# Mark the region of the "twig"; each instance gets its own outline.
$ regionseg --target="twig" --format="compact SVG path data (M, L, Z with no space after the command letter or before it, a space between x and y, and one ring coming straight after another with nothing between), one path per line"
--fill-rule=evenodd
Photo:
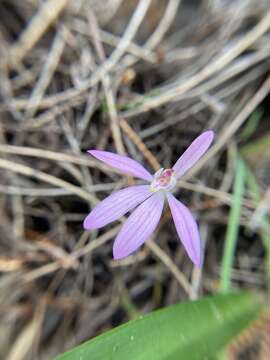
M127 47L126 52L128 52L133 55L147 62L154 63L158 62L157 61L157 55L152 51L148 49L146 49L133 42L130 42L129 46ZM114 47L117 47L121 39L121 37L116 36L116 35L102 29L99 29L101 41L104 43ZM88 26L81 20L77 19L76 18L72 27L78 32L81 34L85 35L89 35L89 31Z
M269 29L270 25L270 12L267 12L263 18L251 31L228 50L210 64L201 70L201 71L187 79L184 83L172 85L170 90L167 85L163 92L161 87L159 91L162 95L152 96L149 100L145 100L142 106L136 108L136 114L142 113L165 104L169 102L177 100L177 98L201 83L208 78L213 75L226 66L233 60L251 46L255 42ZM131 116L133 111L130 111L129 116Z
M19 39L12 47L8 55L8 65L13 68L17 67L27 54L35 45L39 40L48 28L56 19L60 15L62 11L68 4L68 0L47 0L41 7L37 14L33 17L27 27L22 34Z
M108 170L113 171L112 169L108 167L103 165L100 162L93 160L88 156L84 155L74 155L66 153L58 152L37 148L20 146L10 145L4 144L6 145L0 145L0 152L24 156L43 158L55 161L64 162L68 162L73 163L79 165L83 165L92 168L98 168L103 171L108 172Z
M155 171L156 171L161 168L161 166L156 158L152 153L146 146L140 138L127 122L124 118L120 120L120 125L123 130L130 139L137 147L141 152L142 154L152 167Z
M72 194L72 192L62 188L27 188L20 186L8 186L0 185L0 193L12 195L28 196L33 197L56 197L67 196L71 194ZM87 187L87 191L90 192L98 192L111 191L115 189L116 184L114 183L107 183L103 184L97 184Z
M25 325L14 342L12 348L11 348L7 357L7 360L21 360L25 359L27 355L29 355L30 350L33 349L34 345L37 341L40 335L41 330L46 308L45 306L45 302L41 301L37 307L34 317L29 321L27 325Z
M154 241L150 240L146 242L146 246L150 248L153 253L159 258L175 277L178 282L180 285L187 293L190 298L193 298L195 295L191 286L185 276L177 267L170 258Z
M67 35L66 31L64 26L62 26L57 33L53 42L51 48L44 66L41 72L41 74L30 96L28 104L26 108L26 113L25 117L29 118L33 117L46 90L50 83L56 69L58 65L65 46L65 43Z
M140 1L126 29L117 47L111 55L97 70L89 80L84 82L79 89L73 88L67 90L61 93L55 94L52 96L48 96L40 101L40 106L45 107L49 107L58 104L58 103L70 101L71 99L75 100L78 96L79 97L91 87L97 84L101 80L102 76L108 73L117 63L126 50L129 44L132 40L136 33L151 3L151 0L140 0ZM68 1L66 0L60 0L63 1ZM49 1L54 2L54 0Z
M151 50L153 49L159 44L171 25L177 13L177 10L181 2L181 0L169 0L165 13L162 18L160 22L155 30L146 42L142 47L143 50ZM134 56L128 55L123 59L124 66L133 66L137 59Z
M270 88L270 77L268 77L263 84L251 99L247 103L243 109L235 118L230 124L226 124L214 144L207 153L191 170L188 175L185 179L189 178L199 171L204 164L206 163L224 147L229 140L233 135L245 121L256 108L264 99L268 95Z
M46 150L35 148L26 147L9 145L0 145L0 152L35 157L39 157L49 159L55 161L66 162L70 162L75 164L87 166L91 168L97 168L106 173L113 172L115 171L113 169L103 165L99 162L94 160L89 159L85 156L74 155ZM211 188L201 184L195 184L188 182L184 180L178 180L178 186L191 191L201 193L209 196L218 198L222 202L227 204L231 204L231 194L223 191ZM247 199L243 199L243 204L248 207L254 209L254 202ZM157 161L156 166L154 162L152 163L149 158L146 158L154 170L161 168L161 165ZM10 188L10 192L17 190ZM145 156L144 152L140 149L143 155ZM132 136L131 133L127 134L128 136ZM92 186L88 189L91 191ZM154 155L148 150L152 156ZM22 195L24 191L22 188ZM95 185L96 187L101 185Z
M121 225L117 225L112 229L108 231L104 234L92 241L81 249L76 250L69 255L72 259L76 260L85 255L88 254L97 248L103 245L118 233ZM38 278L47 275L60 269L62 265L60 261L55 261L38 268L22 275L22 279L23 283L31 282Z
M18 173L27 176L33 177L39 180L44 181L51 184L67 190L68 191L74 194L87 201L89 201L94 204L98 202L96 198L91 194L82 189L63 180L54 176L50 175L46 173L21 164L3 159L0 159L0 168L3 168L12 172Z
M102 74L102 82L107 102L108 109L109 115L111 122L111 128L114 141L116 149L118 153L124 155L125 151L122 139L122 137L119 125L119 120L116 108L113 92L111 86L111 82L108 74ZM100 61L105 61L105 54L100 38L99 33L99 29L97 21L95 15L89 10L89 24L90 30L93 35L94 45Z

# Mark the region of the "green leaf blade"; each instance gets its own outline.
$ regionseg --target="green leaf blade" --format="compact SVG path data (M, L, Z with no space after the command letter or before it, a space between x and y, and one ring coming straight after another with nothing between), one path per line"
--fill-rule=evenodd
M179 359L200 360L214 354L226 344L255 318L260 308L257 296L247 293L235 293L226 295L222 294L201 299L197 301L174 305L154 312L123 325L91 340L58 357L57 360L99 360L103 359L110 360L124 360L128 359L141 360L170 360Z

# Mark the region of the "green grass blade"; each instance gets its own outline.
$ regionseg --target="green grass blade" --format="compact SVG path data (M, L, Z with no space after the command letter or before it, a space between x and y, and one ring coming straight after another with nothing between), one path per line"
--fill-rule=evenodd
M268 132L266 135L259 139L255 141L253 141L242 147L241 148L240 153L243 157L260 156L266 153L265 152L265 151L270 148L270 136Z
M123 308L127 313L130 319L136 319L140 315L136 307L130 299L129 295L127 291L124 291L124 292L121 298L121 304Z
M225 238L224 250L222 262L221 273L220 287L220 291L225 292L229 291L231 284L231 273L233 264L234 256L238 233L242 202L244 192L245 180L245 167L244 163L242 159L238 157L236 163L235 179L234 183L233 192L233 200L229 216L228 224L226 233Z
M251 115L245 125L242 131L241 130L240 139L243 141L247 141L253 134L257 128L263 116L264 112L262 108L257 108Z
M270 228L270 223L269 218L266 214L261 222L262 226L259 230L259 232L261 239L266 251L266 267L267 287L269 293L270 291L270 233L264 230L264 226L265 224L265 228ZM254 176L250 169L246 166L246 170L247 184L248 188L250 191L251 196L256 203L259 203L262 199L262 195L258 184L255 177Z
M260 311L261 305L256 294L243 293L223 294L211 296L195 301L173 305L161 310L156 311L112 330L85 343L62 355L58 356L56 360L125 360L129 359L136 360L175 360L180 359L197 360L208 359L212 356L254 320Z

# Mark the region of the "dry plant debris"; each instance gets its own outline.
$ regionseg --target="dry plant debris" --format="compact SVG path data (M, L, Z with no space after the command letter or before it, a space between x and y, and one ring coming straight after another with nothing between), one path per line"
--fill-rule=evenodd
M229 206L232 200L231 190L235 156L241 146L247 144L241 138L242 129L259 105L265 111L253 136L258 139L269 132L269 107L267 103L270 86L270 22L269 1L235 0L167 0L105 0L101 10L99 1L1 0L0 5L0 216L0 339L1 357L9 359L50 359L58 353L131 318L135 312L144 313L161 306L216 291L217 287ZM112 191L135 181L129 177L123 181L119 175L86 155L86 149L95 148L128 154L151 170L174 163L177 157L200 132L210 128L216 131L216 143L201 163L180 182L177 190L182 200L190 205L197 216L206 248L204 273L193 269L180 246L168 216L164 216L154 239L135 255L121 262L112 261L111 242L121 226L116 224L99 231L84 232L82 220L92 207ZM243 287L266 293L266 274L264 264L264 249L260 239L260 209L270 212L265 203L269 196L269 183L263 183L263 198L259 204L246 191L241 214L241 228L233 273L233 287ZM256 226L250 230L249 220L256 219ZM260 351L269 354L269 348Z

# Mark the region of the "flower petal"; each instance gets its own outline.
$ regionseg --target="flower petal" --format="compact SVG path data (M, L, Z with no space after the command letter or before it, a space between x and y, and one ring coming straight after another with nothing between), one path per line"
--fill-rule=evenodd
M204 132L194 140L191 144L178 160L173 167L173 168L176 172L176 177L177 179L183 175L187 171L201 158L208 149L210 146L212 142L214 137L214 132L211 130L209 130Z
M99 203L90 213L85 219L83 225L85 229L96 229L106 225L107 224L118 219L130 210L132 209L152 195L149 188L149 185L139 185L135 186L131 186L116 192L112 194Z
M93 156L101 161L125 174L129 175L149 181L152 181L153 177L141 164L134 160L128 157L105 151L93 150L89 150L88 153L89 153Z
M190 258L196 266L201 267L202 260L201 259L202 251L200 238L197 224L193 216L187 207L179 201L171 194L167 192L167 197L175 225L178 235L186 250Z
M147 240L156 228L160 219L162 212L164 204L164 197L163 193L156 192L149 198L140 205L130 216L123 226L115 240L113 247L113 253L114 259L121 259L129 255L133 252Z

